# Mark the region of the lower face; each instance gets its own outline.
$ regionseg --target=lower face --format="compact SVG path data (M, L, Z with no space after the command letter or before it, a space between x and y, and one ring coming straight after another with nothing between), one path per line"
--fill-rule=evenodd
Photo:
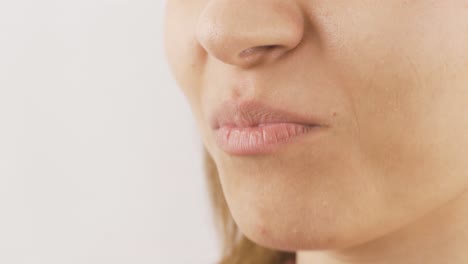
M424 0L406 1L402 0L388 1L357 0L347 1L291 1L287 3L301 9L306 29L301 43L285 57L274 62L249 69L244 69L228 64L205 49L196 38L196 26L206 7L216 1L200 0L193 1L167 0L165 38L167 58L176 80L189 102L205 146L217 165L223 190L234 219L243 233L257 243L271 248L289 251L312 249L344 248L375 239L411 223L465 191L468 186L466 159L468 155L468 45L468 7L465 0L428 1ZM253 98L274 103L298 113L320 113L330 121L330 127L318 135L304 136L302 140L283 145L274 152L263 155L233 155L225 151L216 143L215 134L207 118L220 101L234 98ZM240 76L247 77L252 86L236 90L231 87ZM263 10L252 10L261 14L277 1L263 2ZM232 7L245 1L217 0Z

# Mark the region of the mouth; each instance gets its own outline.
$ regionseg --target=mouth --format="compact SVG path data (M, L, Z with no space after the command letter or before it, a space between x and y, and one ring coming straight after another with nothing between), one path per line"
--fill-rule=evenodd
M235 155L244 155L267 154L276 151L280 145L293 142L292 140L313 132L318 132L320 127L320 126L296 124L292 123L273 123L271 124L263 124L256 127L229 127L225 126L220 128L216 131L216 140L219 146L227 153Z
M272 153L278 150L280 146L292 143L301 138L315 134L327 127L323 119L316 116L311 116L301 115L271 107L254 101L246 101L239 103L232 101L228 101L221 106L213 117L211 125L215 132L216 142L221 149L229 154L238 155L246 155L267 154Z

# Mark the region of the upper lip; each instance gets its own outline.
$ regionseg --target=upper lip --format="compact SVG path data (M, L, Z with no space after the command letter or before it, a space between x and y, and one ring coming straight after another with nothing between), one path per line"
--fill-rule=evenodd
M252 127L272 123L294 123L312 126L325 126L325 121L316 116L308 115L304 115L273 107L255 100L242 101L228 100L221 104L214 113L211 119L211 125L213 129L218 129L225 126L234 127Z

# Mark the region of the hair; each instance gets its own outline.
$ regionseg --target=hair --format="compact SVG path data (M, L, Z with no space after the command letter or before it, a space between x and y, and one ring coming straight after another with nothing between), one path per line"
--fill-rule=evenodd
M222 242L222 256L218 264L282 264L286 261L295 260L295 254L290 252L284 252L263 247L253 242L241 233L231 214L224 196L216 164L205 148L204 153L204 167L207 178L207 183L208 187L214 214L214 220Z

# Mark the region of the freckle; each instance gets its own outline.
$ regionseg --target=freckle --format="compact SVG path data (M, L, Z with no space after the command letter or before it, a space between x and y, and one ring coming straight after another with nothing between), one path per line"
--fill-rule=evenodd
M336 116L338 114L335 112L333 112L333 116Z
M241 96L241 92L236 88L232 91L232 98L235 99L239 98Z
M264 227L266 226L260 225L258 227L260 235L264 237L268 237L268 232L266 228Z

